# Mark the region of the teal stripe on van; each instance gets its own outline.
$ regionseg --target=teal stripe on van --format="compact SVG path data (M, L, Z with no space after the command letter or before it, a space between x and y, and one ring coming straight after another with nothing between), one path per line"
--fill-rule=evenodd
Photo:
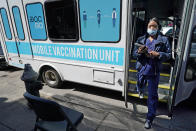
M40 43L32 43L33 54L36 56L41 56L48 57L65 59L81 61L91 62L107 64L116 65L122 66L123 64L124 49L122 48L106 47L90 46L72 45L51 44Z
M18 51L17 53L16 43L14 42L6 41L8 42L4 42L6 43L6 48L7 46L8 53L16 53L17 55Z
M31 51L30 44L26 42L21 42L19 43L18 41L18 47L20 54L27 55L32 55ZM7 46L8 53L17 53L15 54L19 53L17 51L16 42L7 41L6 44L6 48Z
M30 43L25 42L22 42L18 43L18 45L19 53L25 55L32 55L31 50Z
M59 44L39 43L31 43L32 45L33 55L35 56L39 56L51 58L56 58L72 60L89 62L100 63L104 64L117 65L122 66L124 62L124 50L123 48L109 47L88 46L78 45L71 45ZM29 43L21 42L20 43L19 47L20 53L20 54L29 55L31 55L31 51L29 47ZM16 50L12 48L14 43L15 42L6 42L7 44L8 49L10 53L17 53L17 50Z

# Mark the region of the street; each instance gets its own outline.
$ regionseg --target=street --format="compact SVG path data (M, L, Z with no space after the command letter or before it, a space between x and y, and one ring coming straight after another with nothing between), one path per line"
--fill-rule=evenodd
M140 131L147 130L144 127L145 117L147 110L146 104L146 100L141 100L130 96L129 101L128 108L125 107L123 99L120 92L117 92L100 88L84 85L68 82L64 82L62 89L53 89L45 85L40 92L42 97L54 100L60 104L84 113L84 119L78 127L78 131ZM0 84L1 82L0 91L0 131L30 131L33 129L35 122L35 115L33 111L29 109L26 105L26 101L23 96L25 89L23 81L19 80L24 70L10 67L0 71ZM176 131L192 131L196 130L196 105L192 101L188 100L178 105L175 109L171 120L167 115L167 105L163 103L159 103L159 105L157 113L157 117L154 122L151 130L156 131L169 131L167 130Z

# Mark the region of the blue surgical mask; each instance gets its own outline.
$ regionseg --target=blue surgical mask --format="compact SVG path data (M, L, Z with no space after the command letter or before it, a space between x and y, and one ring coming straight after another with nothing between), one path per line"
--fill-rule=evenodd
M157 33L157 29L153 30L148 28L147 31L147 33L151 36L155 36Z

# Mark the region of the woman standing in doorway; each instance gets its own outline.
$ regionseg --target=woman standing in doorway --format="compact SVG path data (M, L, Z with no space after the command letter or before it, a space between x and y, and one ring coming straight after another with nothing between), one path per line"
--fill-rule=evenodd
M148 83L148 98L147 103L148 107L148 111L146 119L145 126L146 129L150 129L152 125L152 123L155 117L158 101L158 87L160 75L160 67L162 62L170 59L171 57L171 52L170 45L168 39L159 32L159 22L157 18L151 18L148 24L147 31L147 33L143 36L138 38L137 42L135 42L143 45L138 48L135 47L134 55L136 56L137 60L136 68L138 71L138 81L137 86L140 97L143 94L142 89L146 82Z

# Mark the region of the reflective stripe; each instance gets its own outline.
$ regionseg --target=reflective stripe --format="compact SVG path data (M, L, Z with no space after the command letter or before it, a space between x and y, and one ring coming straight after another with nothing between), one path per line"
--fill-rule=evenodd
M158 88L166 89L169 90L170 88L170 87L165 85L161 85L159 84ZM128 80L128 83L133 84L137 84L137 81L134 81ZM171 89L174 90L174 89L175 88Z
M162 64L166 65L170 65L170 63L163 62ZM137 61L135 60L131 60L132 63L135 63Z
M162 73L160 73L160 76L170 77L170 74ZM137 70L129 69L129 72L137 72Z
M128 93L128 96L138 97L139 99L139 94L132 93ZM167 103L167 100L163 99L159 99L160 102ZM145 95L144 98L145 99L147 99L149 97Z

